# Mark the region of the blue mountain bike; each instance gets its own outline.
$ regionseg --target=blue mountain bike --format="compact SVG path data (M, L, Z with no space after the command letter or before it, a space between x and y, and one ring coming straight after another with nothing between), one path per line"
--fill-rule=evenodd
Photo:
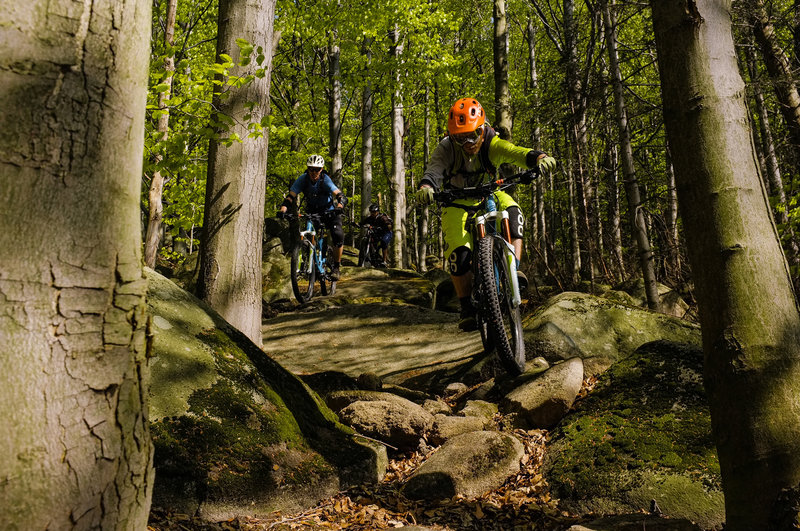
M493 181L476 187L445 190L434 194L435 199L442 207L455 207L468 211L466 226L472 237L473 258L472 262L473 284L471 295L472 303L477 311L477 320L484 348L487 353L495 351L501 363L508 373L516 376L524 371L526 360L520 307L521 301L517 273L517 260L511 240L508 212L498 210L495 192L509 187L536 174L536 170L529 170L509 178Z
M300 234L300 240L294 247L291 254L291 284L296 298L301 304L309 301L315 294L315 282L319 281L319 292L322 296L335 294L336 281L331 279L330 272L330 267L333 263L332 249L328 246L325 234L325 216L333 214L322 213L320 214L303 214L299 216L301 229Z

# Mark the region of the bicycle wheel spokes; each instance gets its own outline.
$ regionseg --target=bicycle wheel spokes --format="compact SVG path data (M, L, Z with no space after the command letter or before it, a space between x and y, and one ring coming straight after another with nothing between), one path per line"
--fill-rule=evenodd
M314 251L312 244L308 240L303 240L300 244L293 249L291 260L291 280L292 286L295 296L300 303L305 303L313 297L315 276Z

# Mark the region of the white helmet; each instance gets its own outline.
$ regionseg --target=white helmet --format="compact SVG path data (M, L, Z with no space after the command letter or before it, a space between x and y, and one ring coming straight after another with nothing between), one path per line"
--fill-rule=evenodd
M307 167L316 168L322 168L324 165L324 160L322 156L318 155L311 155L307 160Z

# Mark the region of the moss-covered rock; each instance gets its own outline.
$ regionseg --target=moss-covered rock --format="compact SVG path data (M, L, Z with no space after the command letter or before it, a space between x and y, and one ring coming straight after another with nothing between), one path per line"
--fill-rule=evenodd
M719 466L711 434L710 415L702 386L702 352L697 348L664 342L654 342L641 347L630 357L617 363L603 375L594 391L577 406L577 411L567 416L555 432L545 460L544 474L562 509L581 514L589 513L610 514L648 510L653 499L667 517L690 519L705 528L716 528L725 520Z
M290 276L290 257L284 253L284 248L281 242L280 238L275 237L268 241L263 246L262 269L262 299L267 303L282 299L288 299L293 297Z
M541 308L525 319L524 328L527 356L538 355L552 362L577 356L583 357L586 375L599 374L617 360L625 358L641 345L652 341L665 340L699 347L701 343L699 326L677 318L616 302L607 298L574 292L564 292L549 299Z
M385 467L385 449L355 439L350 429L338 423L336 417L306 385L269 358L251 342L201 302L157 273L148 270L148 301L154 327L151 369L150 421L155 450L156 480L153 505L202 515L211 519L229 518L235 515L256 515L278 510L291 511L304 509L346 485L371 480L378 481Z

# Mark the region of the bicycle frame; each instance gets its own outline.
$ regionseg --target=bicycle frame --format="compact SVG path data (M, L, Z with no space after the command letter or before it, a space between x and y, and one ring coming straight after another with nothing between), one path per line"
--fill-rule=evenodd
M314 249L314 263L318 273L324 275L326 259L324 251L325 245L324 229L323 228L321 236L317 239L317 219L309 215L306 215L306 229L300 232L301 240L310 240ZM309 269L306 273L310 273L311 263L308 264Z

